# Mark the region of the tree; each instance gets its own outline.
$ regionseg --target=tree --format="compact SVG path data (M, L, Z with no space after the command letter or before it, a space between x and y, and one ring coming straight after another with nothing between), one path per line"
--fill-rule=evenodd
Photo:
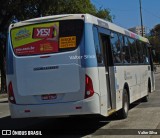
M115 16L111 16L110 11L111 10L107 9L103 8L105 9L99 8L99 10L97 10L96 14L94 15L98 17L109 21L112 22L112 21L114 17Z
M155 62L159 62L160 64L160 24L157 24L150 32L150 36L148 37L150 42L155 50L155 55L154 60Z
M11 22L20 21L28 19L33 18L50 15L62 14L83 13L88 13L110 21L112 21L112 16L110 15L110 11L107 9L103 9L101 8L97 10L94 5L89 1L91 0L1 0L0 9L0 35L0 53L2 53L0 57L0 62L2 63L0 67L2 76L6 76L2 73L4 73L3 69L4 69L3 61L4 61L5 52L3 48L1 47L4 46L6 44L7 32L8 27Z

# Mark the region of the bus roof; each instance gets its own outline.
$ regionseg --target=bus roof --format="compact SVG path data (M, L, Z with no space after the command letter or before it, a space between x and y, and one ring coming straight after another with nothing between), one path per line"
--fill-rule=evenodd
M59 20L76 19L85 19L85 23L89 23L97 25L111 30L128 36L142 41L148 43L149 43L148 39L132 32L119 26L115 25L115 24L105 20L99 18L89 14L63 14L61 15L57 15L41 17L27 20L19 22L16 23L11 25L10 28L10 29L15 27L19 27L22 26L36 23L40 23Z
M86 14L86 22L95 24L97 25L111 30L117 32L128 36L142 41L148 43L149 43L148 39L132 32L117 25L114 25L116 24L110 22L96 17L88 14Z

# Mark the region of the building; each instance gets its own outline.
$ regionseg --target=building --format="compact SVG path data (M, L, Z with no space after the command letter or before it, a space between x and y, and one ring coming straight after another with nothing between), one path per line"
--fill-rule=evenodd
M142 31L141 26L137 26L135 27L127 29L137 34L142 36ZM143 26L143 36L147 35L146 34L146 28L147 27Z

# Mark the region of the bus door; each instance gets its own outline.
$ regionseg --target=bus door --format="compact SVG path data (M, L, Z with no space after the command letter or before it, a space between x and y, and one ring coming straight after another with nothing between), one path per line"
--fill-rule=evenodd
M106 94L107 98L106 96L107 100L107 104L108 110L112 109L113 107L113 103L112 105L113 100L113 96L111 88L111 82L112 74L111 74L109 66L111 66L112 62L113 64L112 59L112 57L110 45L110 31L106 29L100 28L98 28L99 36L101 50L103 63L103 67L105 67L104 72L105 72L104 74L106 81L101 83L106 83L106 90L107 96ZM101 73L103 72L99 71L99 76L103 75ZM101 77L100 79L102 79Z

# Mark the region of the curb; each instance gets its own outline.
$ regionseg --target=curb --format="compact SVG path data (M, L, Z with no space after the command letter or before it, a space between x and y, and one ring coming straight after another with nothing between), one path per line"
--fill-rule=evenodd
M1 98L0 101L0 103L7 102L8 102L8 98Z

